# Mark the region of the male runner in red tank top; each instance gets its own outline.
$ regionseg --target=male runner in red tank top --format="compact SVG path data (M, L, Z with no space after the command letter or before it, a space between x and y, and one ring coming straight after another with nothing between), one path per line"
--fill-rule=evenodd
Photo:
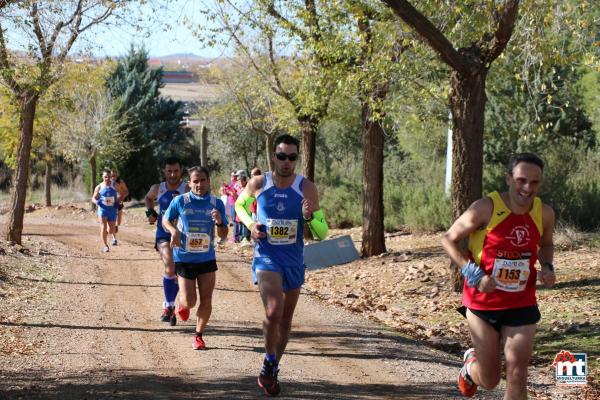
M501 376L501 346L502 342L506 361L506 377L507 381L505 399L527 399L528 366L533 347L536 324L541 318L535 294L536 277L546 287L554 286L555 279L553 260L553 242L552 235L555 217L553 209L536 197L541 184L544 164L540 158L530 153L521 153L514 156L508 166L506 181L509 190L503 193L493 192L488 196L473 203L454 223L442 238L442 245L454 263L460 266L464 278L463 303L474 348L466 351L464 357L465 363L459 374L459 389L464 396L470 397L474 395L478 386L491 390L499 384ZM461 250L460 242L468 237L468 254ZM534 264L539 260L542 271L538 274Z

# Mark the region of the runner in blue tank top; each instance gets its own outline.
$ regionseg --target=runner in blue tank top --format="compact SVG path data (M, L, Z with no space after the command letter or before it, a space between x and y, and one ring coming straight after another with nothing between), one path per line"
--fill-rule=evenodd
M92 202L97 205L97 209L98 221L101 223L100 232L101 239L104 245L101 252L109 252L108 241L108 233L115 233L115 224L117 217L117 206L119 199L118 193L111 183L111 172L105 169L102 173L103 182L96 186L92 198Z
M119 231L119 227L122 223L122 219L124 204L125 199L129 196L129 191L125 181L121 178L117 169L113 168L110 172L111 172L111 178L112 184L119 194L119 200L117 206L117 219L115 229L115 231L112 235L112 239L111 244L114 246L118 245L118 241L116 235Z
M148 223L152 225L156 223L157 227L156 229L155 248L160 254L164 267L162 275L162 282L164 295L163 310L160 320L163 322L167 322L172 326L176 325L175 306L175 302L179 288L175 271L175 266L172 251L170 244L171 235L162 227L162 217L175 197L188 191L189 189L187 183L182 180L182 175L183 171L181 161L175 157L170 157L165 160L163 171L165 181L152 186L145 197L145 203L147 208L146 215L148 219ZM159 212L157 213L154 208L157 202L159 206Z
M212 295L215 285L217 266L214 245L215 232L222 239L227 238L228 228L228 222L225 215L225 206L221 200L210 193L210 179L208 170L204 167L194 167L188 170L190 191L173 199L162 220L164 228L171 234L170 244L173 249L174 262L180 289L177 315L183 322L189 318L191 308L195 306L198 297L200 302L197 311L196 333L191 347L196 350L201 350L207 348L202 336L212 312ZM198 295L196 293L196 283L198 288Z
M314 183L294 173L297 159L299 155L299 141L289 135L282 135L275 139L272 156L274 171L254 177L250 180L236 202L236 212L240 219L250 229L252 239L256 242L252 268L253 278L258 284L265 311L264 330L266 354L257 381L267 396L277 396L280 391L278 380L279 364L289 338L293 315L304 279L303 242L305 224L310 229L315 239L321 240L326 237L328 228L319 204L318 192ZM257 202L256 223L253 219L249 209L255 199Z

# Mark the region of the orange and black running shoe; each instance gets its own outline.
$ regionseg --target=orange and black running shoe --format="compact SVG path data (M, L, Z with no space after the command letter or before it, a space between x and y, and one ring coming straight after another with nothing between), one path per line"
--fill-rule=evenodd
M475 353L475 349L471 348L464 353L464 364L459 373L458 382L458 386L459 390L463 396L468 397L472 397L476 393L477 389L477 385L473 381L467 371L467 366L476 360Z

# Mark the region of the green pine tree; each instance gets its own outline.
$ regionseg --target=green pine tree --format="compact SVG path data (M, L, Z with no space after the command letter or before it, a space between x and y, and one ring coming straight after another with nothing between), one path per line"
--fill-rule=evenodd
M109 94L115 102L117 128L127 133L128 140L133 146L134 150L125 161L117 165L123 178L127 183L131 196L135 198L142 198L150 186L160 180L159 165L161 160L179 151L187 154L189 151L185 150L191 132L179 125L184 116L183 103L159 97L159 91L162 86L162 68L152 69L148 67L148 52L144 49L137 50L131 48L127 57L119 62L113 74L110 75L106 83Z

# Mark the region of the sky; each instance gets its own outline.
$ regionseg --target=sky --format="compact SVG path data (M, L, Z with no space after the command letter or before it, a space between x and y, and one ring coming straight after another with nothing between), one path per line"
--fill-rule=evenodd
M190 29L179 22L183 17L187 17L199 25L206 25L206 18L200 11L203 2L196 0L170 0L168 3L169 11L153 12L149 5L142 6L137 13L145 20L155 19L153 23L148 22L148 31L144 34L136 32L134 28L123 24L114 24L97 28L92 32L87 33L78 39L70 53L72 55L83 52L102 57L106 56L115 57L126 55L132 43L137 47L143 46L148 50L151 57L157 57L180 53L192 53L200 56L212 58L224 55L223 49L217 48L204 48L198 39L194 37ZM9 47L13 49L23 48L24 38L15 32L12 38L9 31ZM149 16L159 16L159 18L146 18ZM165 24L169 24L171 28L165 29Z
M209 57L217 57L222 53L217 49L207 49L202 47L197 38L194 38L188 28L181 26L164 33L160 28L154 30L148 38L133 32L118 30L110 30L100 33L96 36L98 42L102 43L102 48L96 49L93 53L98 56L110 56L112 57L126 55L132 43L137 47L144 46L149 52L150 56L157 57L178 53L193 53L200 56Z
M194 37L190 29L182 24L181 20L186 17L200 25L206 25L206 17L199 11L203 1L193 0L170 0L168 3L169 11L154 12L149 5L142 6L139 13L143 17L150 15L155 16L160 15L159 21L152 24L147 35L142 35L133 29L120 26L105 30L96 34L96 42L103 45L95 51L95 55L104 56L121 56L127 53L132 43L137 47L143 45L149 52L150 56L157 57L180 53L192 53L197 55L211 58L223 55L223 49L204 48L198 39ZM165 24L169 24L171 28L165 29Z
M193 20L198 24L206 24L205 17L197 11L202 2L191 0L173 0L169 2L170 11L166 12L160 22L154 23L150 28L148 35L142 35L131 29L120 27L105 30L97 35L97 42L102 43L102 49L96 50L96 55L111 56L120 56L126 54L133 42L137 47L144 45L150 55L156 57L179 53L192 53L206 57L217 57L222 54L222 50L203 47L198 39L194 37L190 29L179 22L185 16ZM146 6L141 13L152 12ZM168 23L171 27L165 30L163 23Z

